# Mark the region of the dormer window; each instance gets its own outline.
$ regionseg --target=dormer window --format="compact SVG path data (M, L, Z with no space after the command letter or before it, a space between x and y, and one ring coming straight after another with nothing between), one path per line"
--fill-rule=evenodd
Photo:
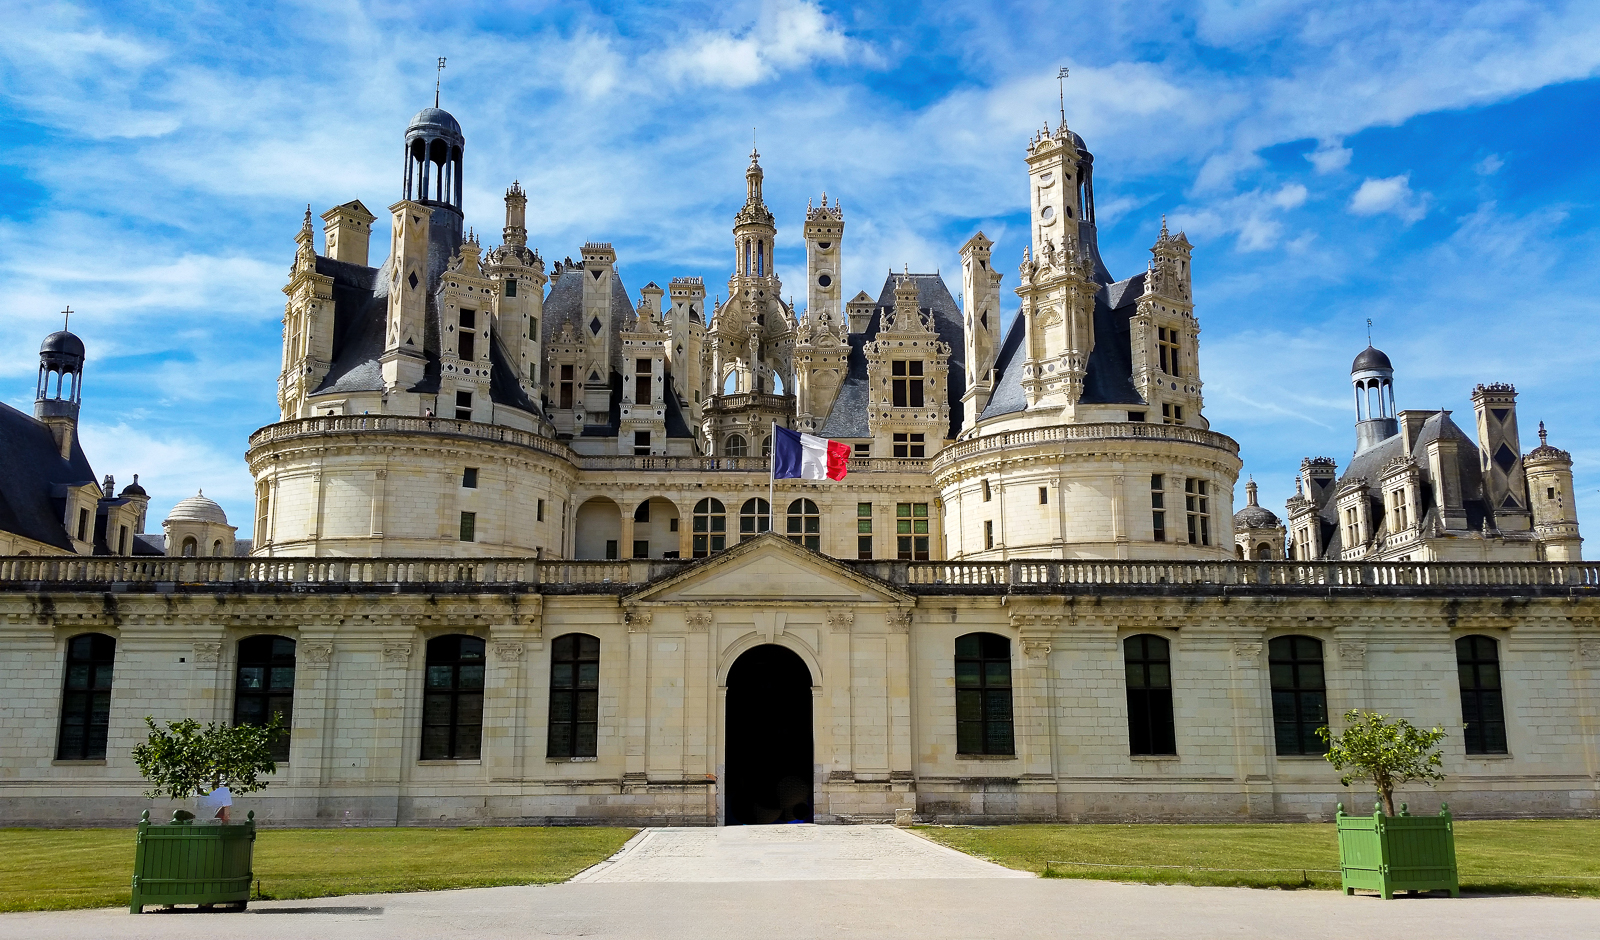
M923 386L924 364L921 360L895 360L890 363L893 407L909 407L920 408L924 406L924 391Z
M1158 346L1161 371L1173 377L1180 377L1180 348L1178 330L1158 327Z
M474 359L475 323L475 310L461 309L460 316L458 338L458 356L462 361L470 362Z

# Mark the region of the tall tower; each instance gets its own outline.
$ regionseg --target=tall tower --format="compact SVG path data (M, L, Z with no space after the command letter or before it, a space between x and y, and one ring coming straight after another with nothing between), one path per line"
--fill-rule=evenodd
M837 322L841 315L842 279L842 236L844 225L841 208L837 202L831 208L824 192L820 206L808 205L804 234L807 253L807 318L814 318L821 312L830 322Z
M1581 541L1574 497L1571 454L1548 445L1546 428L1541 421L1539 428L1540 445L1524 456L1523 463L1529 493L1534 531L1540 545L1540 558L1545 561L1572 562L1581 561Z
M849 349L846 338L847 330L841 305L842 289L842 236L844 225L841 209L837 202L831 208L824 192L820 206L808 204L804 234L807 251L807 308L804 320L798 326L794 357L794 376L797 426L806 431L815 430L830 411L846 371Z
M711 383L701 421L701 440L708 450L722 456L760 456L769 442L771 424L792 425L795 405L793 356L796 337L794 315L780 298L782 285L773 268L773 248L776 232L774 215L764 203L759 153L752 151L750 164L746 171L747 198L734 223L735 269L729 280L729 298L714 312L706 334Z
M506 218L501 245L487 253L485 271L499 287L495 308L495 328L516 369L518 382L535 403L541 395L542 344L540 330L544 292L547 281L543 259L538 252L527 247L526 211L527 197L519 184L515 182L505 193Z
M670 310L667 316L667 327L671 337L668 353L668 361L675 385L685 404L685 412L692 427L697 428L706 391L702 380L704 371L702 355L705 333L705 289L702 277L677 277L669 281Z
M1393 394L1393 366L1385 353L1369 345L1354 360L1351 369L1351 380L1354 388L1357 419L1357 443L1355 453L1360 454L1381 442L1399 433Z
M1094 300L1101 272L1094 243L1093 227L1080 224L1085 193L1080 176L1090 157L1080 137L1068 129L1064 120L1053 133L1047 128L1031 140L1026 158L1030 183L1032 250L1025 249L1018 290L1026 329L1026 351L1021 378L1030 409L1056 409L1064 420L1076 422L1089 356L1094 347Z
M993 244L980 230L961 249L963 280L965 342L964 357L968 385L963 395L963 404L966 411L964 426L968 431L975 431L978 417L986 406L993 387L991 372L995 362L1001 314L999 287L1003 276L991 266L991 251Z
M1161 231L1153 247L1144 280L1144 289L1130 324L1134 385L1150 409L1148 420L1155 421L1157 412L1163 424L1209 427L1202 413L1203 401L1198 352L1199 325L1194 315L1190 269L1192 247L1183 232L1171 234L1163 217Z

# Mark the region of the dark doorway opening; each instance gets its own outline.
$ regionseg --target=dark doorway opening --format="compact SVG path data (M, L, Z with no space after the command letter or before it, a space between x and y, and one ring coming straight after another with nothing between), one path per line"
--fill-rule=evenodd
M739 657L728 674L726 704L725 823L729 825L775 824L813 821L812 675L802 659L796 653L775 644L756 646Z

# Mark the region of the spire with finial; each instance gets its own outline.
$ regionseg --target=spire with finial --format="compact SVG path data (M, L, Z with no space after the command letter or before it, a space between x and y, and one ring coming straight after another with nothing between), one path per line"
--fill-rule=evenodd
M314 232L312 222L311 208L308 203L304 216L302 226L296 236L297 247L295 261L295 266L303 271L309 272L314 270L315 266Z
M1541 447L1548 446L1547 439L1547 431L1544 422L1540 420L1538 434Z
M442 71L446 64L446 58L442 56L437 58L436 79L436 89L435 108L440 107L440 88L442 81Z

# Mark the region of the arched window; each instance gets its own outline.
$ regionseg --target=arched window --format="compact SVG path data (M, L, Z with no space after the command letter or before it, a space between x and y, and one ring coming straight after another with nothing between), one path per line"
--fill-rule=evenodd
M1010 641L1002 636L986 633L974 633L958 637L955 642L955 680L957 740L957 754L1010 755L1015 754L1010 666Z
M724 378L722 389L722 394L731 395L738 392L738 379L736 370L730 370Z
M813 551L820 551L820 516L816 504L808 499L796 499L788 506L786 524L786 534L789 540Z
M567 634L553 640L548 727L547 758L595 757L597 748L599 638L584 634Z
M480 758L485 669L485 640L465 635L448 635L434 638L427 643L421 755L422 760L462 759L473 760Z
M181 553L183 557L196 557L198 548L197 540L193 537L187 537L183 540Z
M223 553L223 544L221 540L216 540L213 545L211 553L213 557L220 557Z
M757 254L756 261L757 265L756 274L763 277L765 273L765 253L764 240L758 240L757 245Z
M1272 639L1269 644L1269 658L1276 751L1280 755L1313 755L1326 753L1326 747L1314 732L1327 724L1322 642L1309 636L1283 636Z
M68 639L62 704L56 760L103 760L106 755L109 710L116 645L116 640L109 635L90 633Z
M233 720L234 725L266 725L274 713L282 714L286 731L273 741L271 754L275 761L288 761L290 754L290 735L287 730L292 721L296 642L288 637L269 635L258 635L241 640L238 645L238 661Z
M1235 555L1237 560L1245 560L1245 553L1243 545L1235 545Z
M1272 547L1269 543L1262 542L1257 545L1255 555L1256 560L1273 560L1274 554Z
M1130 755L1176 755L1171 678L1169 641L1161 636L1142 634L1127 637L1124 642L1124 653L1128 708Z
M743 502L740 511L739 524L740 542L769 529L770 517L770 505L765 499L753 498Z
M761 457L764 459L770 458L772 451L772 437L769 435L763 437L761 448Z
M726 520L724 504L714 498L707 498L699 501L694 508L692 524L693 528L692 551L695 558L707 557L712 552L722 551L726 546Z
M1497 643L1493 638L1481 635L1460 636L1456 644L1466 754L1508 754Z
M748 455L748 445L746 439L740 434L731 434L726 438L724 446L724 455L730 457L744 457Z

